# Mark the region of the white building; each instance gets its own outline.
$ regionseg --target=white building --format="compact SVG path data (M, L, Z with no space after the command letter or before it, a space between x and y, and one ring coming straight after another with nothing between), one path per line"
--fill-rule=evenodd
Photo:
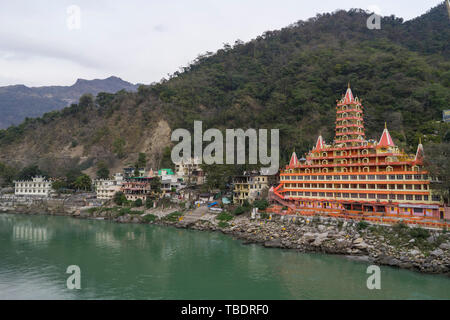
M203 171L200 166L201 163L198 158L192 158L188 160L182 160L181 162L175 163L175 175L182 177L186 184L194 184L199 185L205 183L205 176Z
M123 175L119 173L114 175L114 179L110 180L111 179L98 179L93 182L97 197L97 199L108 200L114 199L113 198L115 193L121 191L121 189L124 179L123 180Z
M52 192L52 182L47 180L43 177L39 176L35 176L31 181L14 181L15 187L15 195L24 196L32 196L49 197Z

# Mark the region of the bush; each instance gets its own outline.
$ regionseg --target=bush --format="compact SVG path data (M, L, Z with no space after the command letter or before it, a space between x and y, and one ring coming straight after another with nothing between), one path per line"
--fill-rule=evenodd
M221 213L217 216L217 220L222 221L229 221L233 219L234 218L233 215L227 212L223 212Z
M94 208L90 208L86 211L90 214L92 214L99 210L99 208L93 207Z
M429 231L420 227L415 227L417 228L411 228L409 232L411 237L417 239L427 239L430 235Z
M118 216L122 216L128 214L133 214L133 211L132 213L131 208L121 208L118 212Z
M148 209L153 208L153 200L149 198L147 198L145 204L146 208Z
M136 199L138 200L134 201L133 206L136 207L140 207L144 204L143 203L141 199Z
M126 196L125 196L123 192L116 192L114 195L113 200L115 204L120 206L127 202Z
M269 205L268 201L266 200L255 200L253 203L253 207L258 208L260 210L265 210Z
M392 227L393 230L398 233L401 233L407 230L408 228L408 227L405 223L401 222L394 224Z
M154 222L157 218L157 216L152 214L149 214L145 216L144 215L143 220L146 222Z
M220 221L218 224L218 227L222 228L226 228L229 227L229 223L224 221Z
M174 222L178 221L181 216L184 215L180 212L177 211L173 212L169 214L163 218L164 220Z
M366 229L369 225L366 221L360 221L357 225L357 229L360 230Z
M244 213L245 211L246 213L246 208L245 208L242 206L238 206L233 212L234 215L239 215Z
M260 215L261 219L267 219L271 216L267 213L261 213Z

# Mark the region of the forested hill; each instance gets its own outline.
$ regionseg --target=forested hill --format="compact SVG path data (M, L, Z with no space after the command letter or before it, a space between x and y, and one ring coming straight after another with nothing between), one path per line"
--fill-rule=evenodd
M239 41L232 45L226 45L215 53L207 53L199 56L193 63L156 84L139 87L137 94L123 91L113 94L99 94L95 100L85 97L77 104L58 112L53 112L0 132L0 161L36 162L45 167L60 160L60 165L50 166L55 170L71 159L86 169L100 158L117 167L135 161L138 152L147 152L152 167L159 166L170 143L170 130L177 128L193 129L193 120L204 120L204 127L233 128L280 128L281 156L286 160L294 147L299 153L308 151L320 132L328 142L333 139L336 100L341 97L350 81L354 94L363 100L365 111L366 137L379 139L386 120L394 141L409 151L415 150L420 135L425 142L449 140L448 126L438 122L450 102L449 19L444 4L413 20L406 22L394 17L383 17L380 30L369 30L366 26L367 14L361 10L339 11L329 14L322 14L306 21L300 21L281 30L270 31L247 43Z

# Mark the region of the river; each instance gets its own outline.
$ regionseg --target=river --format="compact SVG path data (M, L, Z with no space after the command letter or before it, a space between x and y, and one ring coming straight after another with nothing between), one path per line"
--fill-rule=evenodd
M299 253L291 250L268 249L255 245L244 245L239 241L217 232L204 232L149 225L120 224L104 221L84 220L65 217L0 214L0 299L450 299L450 278L445 276L429 275L387 267L381 267L381 289L369 290L366 285L368 264L354 261L338 256ZM70 265L80 266L81 274L81 289L68 290L66 283L69 276L66 271Z

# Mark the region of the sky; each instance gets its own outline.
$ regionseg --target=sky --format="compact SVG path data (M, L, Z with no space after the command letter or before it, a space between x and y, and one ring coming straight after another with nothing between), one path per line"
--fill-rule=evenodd
M114 75L131 82L148 84L157 81L187 65L199 55L209 51L214 52L222 47L224 43L232 44L238 39L246 42L269 30L280 29L299 20L305 20L319 13L332 12L338 9L360 8L373 11L384 16L394 14L407 20L419 16L443 1L433 0L323 0L319 1L303 0L99 0L92 1L84 0L18 0L14 1L0 0L0 86L19 84L30 86L59 85L71 85L79 78L87 79L104 78Z

